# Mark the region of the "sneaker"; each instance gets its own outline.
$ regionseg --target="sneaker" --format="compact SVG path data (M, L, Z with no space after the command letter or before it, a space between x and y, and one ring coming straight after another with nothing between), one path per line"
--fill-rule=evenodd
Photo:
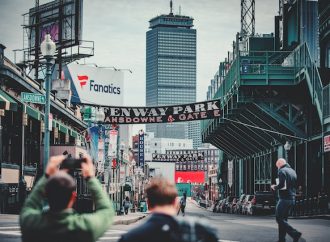
M298 242L302 234L301 232L296 232L293 238L293 242Z

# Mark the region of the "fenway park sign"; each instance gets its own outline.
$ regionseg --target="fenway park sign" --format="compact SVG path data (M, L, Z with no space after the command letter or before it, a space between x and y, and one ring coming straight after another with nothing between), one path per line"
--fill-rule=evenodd
M168 106L148 107L104 107L105 111L105 116L104 123L111 124L115 123L118 124L129 124L152 123L166 123L187 121L191 121L208 119L212 119L220 116L220 100L212 100L208 101L188 104Z

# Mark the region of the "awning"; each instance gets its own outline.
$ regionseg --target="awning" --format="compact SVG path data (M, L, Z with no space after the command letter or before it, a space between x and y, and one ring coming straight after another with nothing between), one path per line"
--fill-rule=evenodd
M17 111L17 102L4 91L0 89L0 109L8 110Z

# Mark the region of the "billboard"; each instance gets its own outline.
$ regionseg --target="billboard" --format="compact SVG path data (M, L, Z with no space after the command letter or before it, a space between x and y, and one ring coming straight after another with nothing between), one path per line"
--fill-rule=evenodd
M51 35L51 39L59 46L60 44L62 48L65 48L79 44L79 40L81 40L82 28L82 12L83 0L57 0L40 5L29 10L29 46L34 53L36 45L39 45L43 41L46 34L48 33Z
M104 107L105 111L105 118L104 123L110 124L114 123L119 124L132 124L155 123L166 123L179 122L200 120L211 119L216 118L221 116L221 105L220 100L209 100L204 102L167 106L145 107L128 107L112 106ZM86 85L85 81L83 85Z
M178 183L204 183L205 181L205 173L202 171L176 171L175 174L175 182Z
M66 76L71 80L72 94L71 102L76 103L87 104L100 106L119 105L123 105L123 101L124 93L123 95L124 87L123 83L124 81L124 75L121 71L104 68L100 68L92 66L82 65L72 63L66 66Z

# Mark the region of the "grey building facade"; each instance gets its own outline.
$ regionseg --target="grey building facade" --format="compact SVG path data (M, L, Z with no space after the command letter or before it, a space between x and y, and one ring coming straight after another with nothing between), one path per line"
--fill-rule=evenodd
M175 15L171 12L170 14L157 16L149 21L150 25L150 29L146 34L146 106L152 106L171 105L196 102L196 29L193 29L193 18L180 15ZM155 137L168 138L190 138L188 123L168 123L166 124L148 124L146 128L148 132L155 132Z

